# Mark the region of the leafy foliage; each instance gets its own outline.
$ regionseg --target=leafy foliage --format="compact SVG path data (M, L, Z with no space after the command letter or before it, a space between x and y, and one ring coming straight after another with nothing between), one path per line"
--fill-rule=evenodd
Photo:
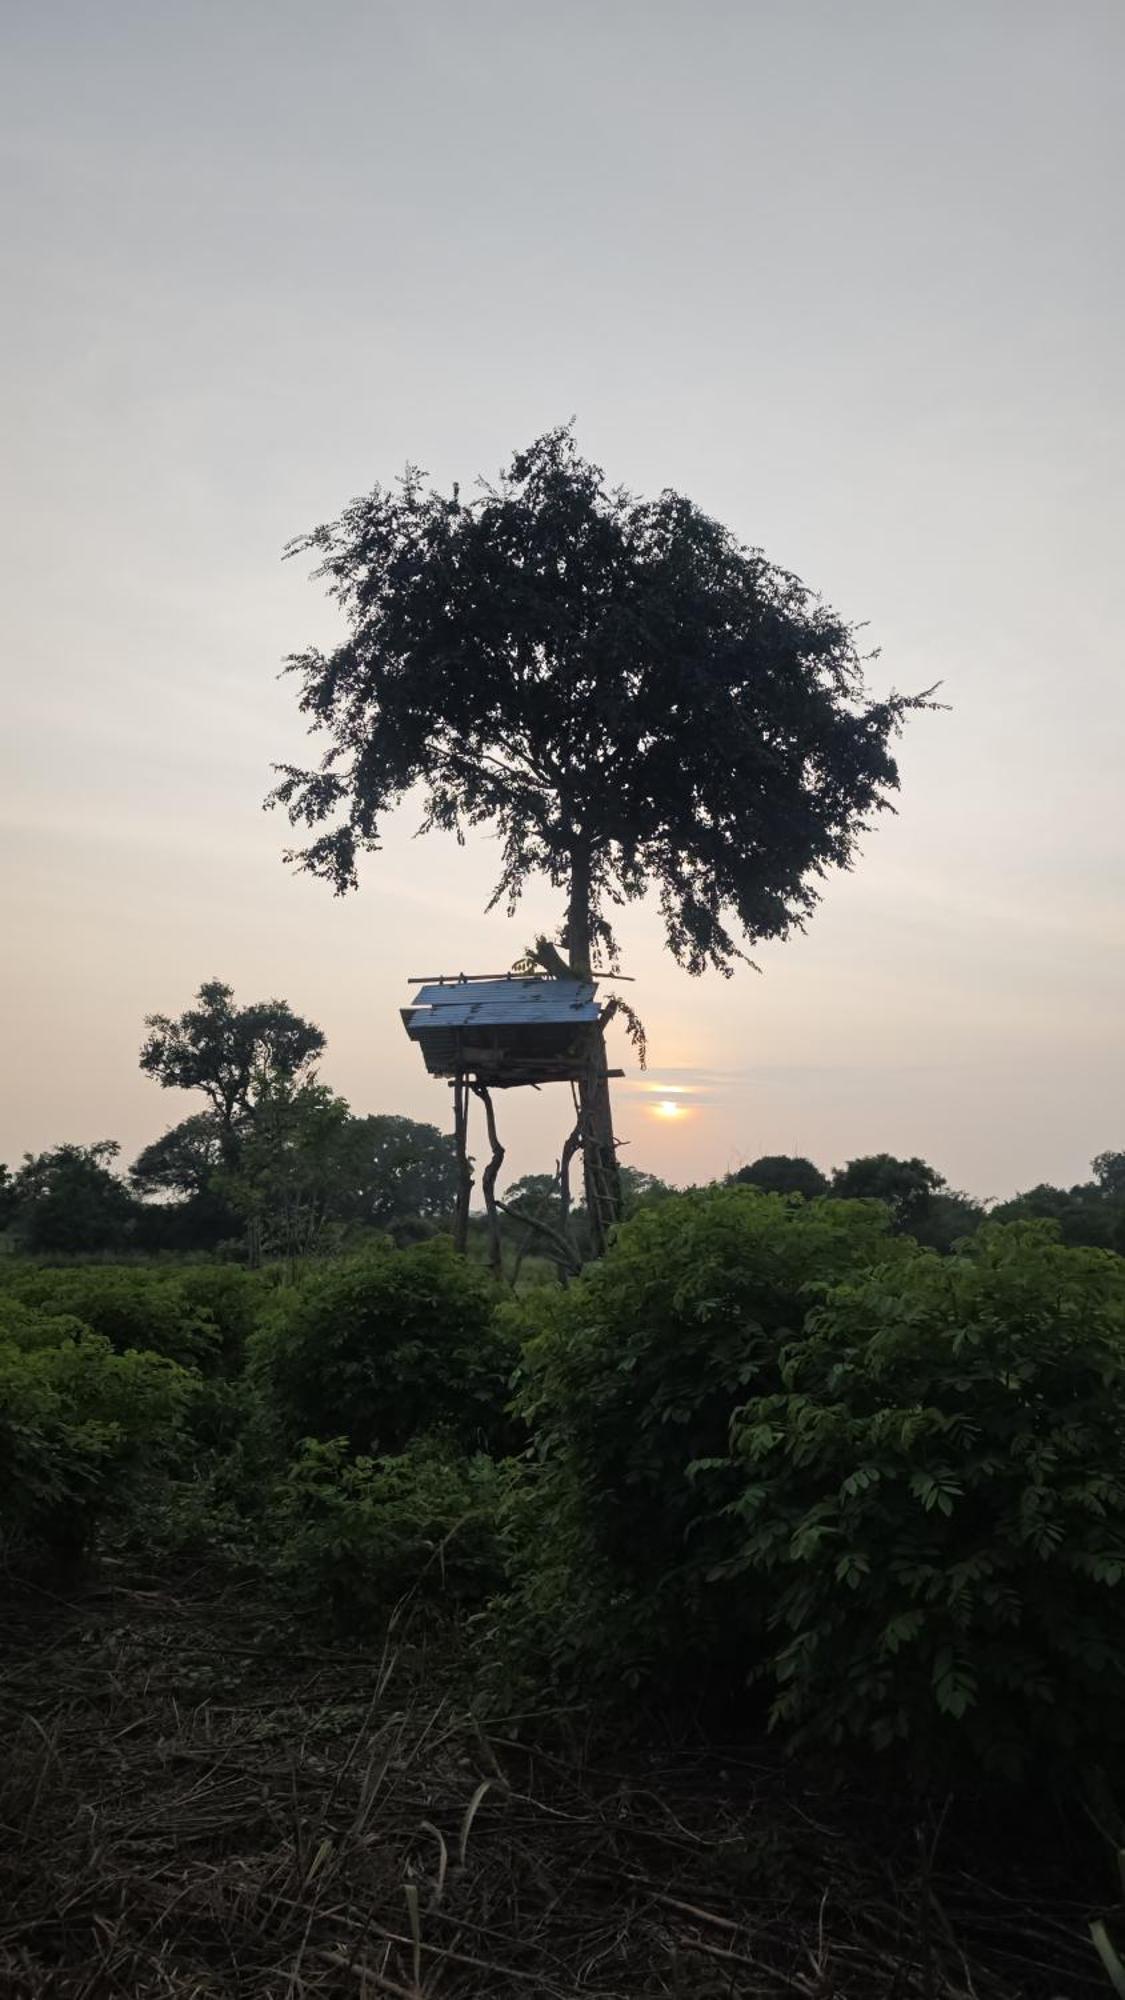
M353 1218L388 1231L416 1219L435 1223L451 1215L456 1198L458 1175L454 1140L431 1124L389 1114L376 1114L353 1120L352 1146L354 1155Z
M177 1277L142 1268L109 1265L60 1268L14 1265L0 1271L0 1310L10 1302L34 1308L43 1318L74 1318L107 1340L117 1353L133 1350L158 1354L184 1365L212 1372L221 1366L225 1336L213 1306L220 1288L209 1275Z
M496 826L505 856L496 895L514 902L532 871L569 888L566 936L571 964L586 969L592 939L611 945L607 907L658 886L671 951L693 971L731 965L740 931L752 940L785 935L812 913L824 870L848 865L871 814L886 806L898 779L888 745L914 702L896 695L868 701L853 631L800 583L672 491L648 502L605 485L601 469L581 459L569 429L555 430L515 456L500 485L471 502L426 490L416 468L393 490L378 488L292 546L311 553L349 625L346 639L328 655L313 648L290 659L310 725L330 739L319 769L282 768L275 797L295 825L324 830L295 858L341 891L354 885L359 852L377 847L381 817L416 784L425 788L427 827Z
M909 1230L925 1215L930 1196L946 1184L938 1171L919 1158L899 1159L887 1153L854 1158L832 1175L832 1192L842 1198L878 1199L888 1204L898 1227Z
M26 1154L19 1170L5 1177L4 1210L15 1228L21 1248L29 1254L79 1253L123 1246L136 1216L136 1205L128 1188L111 1169L120 1148L115 1140L86 1145L66 1144L38 1155Z
M832 1175L832 1192L838 1196L877 1199L887 1203L897 1228L924 1245L947 1253L979 1227L987 1215L983 1203L950 1188L941 1174L921 1158L900 1159L886 1153L855 1158Z
M147 1479L175 1450L179 1422L192 1379L172 1362L150 1354L114 1354L109 1341L70 1317L45 1315L7 1301L0 1319L0 1546L6 1558L40 1548L61 1559L75 1558L87 1545L99 1521L135 1502Z
M527 1340L516 1399L544 1464L530 1503L536 1515L526 1570L509 1611L514 1620L542 1621L544 1574L560 1599L546 1642L558 1661L584 1653L590 1670L613 1678L659 1671L666 1687L678 1667L697 1680L704 1663L720 1677L747 1642L747 1624L710 1582L712 1567L729 1545L720 1506L733 1492L728 1436L731 1416L750 1391L780 1388L779 1350L800 1331L816 1287L888 1257L913 1255L911 1246L891 1241L887 1212L874 1203L795 1203L740 1186L665 1197L623 1225L606 1257L567 1292L537 1291L508 1312Z
M1068 1245L1107 1248L1125 1256L1125 1155L1120 1153L1101 1153L1092 1162L1093 1180L1066 1189L1043 1183L992 1209L993 1218L1000 1221L1049 1220L1055 1224L1061 1240Z
M1125 1739L1125 1437L1120 1417L1125 1385L1125 1264L1100 1252L1066 1250L1042 1228L987 1225L960 1256L945 1260L923 1255L874 1270L836 1287L786 1354L784 1390L747 1400L734 1422L731 1446L742 1477L723 1514L742 1544L715 1567L721 1586L770 1604L769 1674L775 1686L774 1719L793 1740L858 1738L879 1748L903 1742L920 1761L939 1759L961 1746L993 1767L1017 1772L1042 1753L1099 1757Z
M828 1194L829 1180L810 1160L801 1156L762 1156L735 1172L730 1178L735 1182L755 1187L763 1192L787 1195L798 1194L807 1200Z
M443 1609L479 1602L500 1580L500 1556L496 1519L503 1470L483 1455L467 1458L445 1438L419 1437L397 1455L386 1457L352 1456L346 1440L306 1441L272 1496L276 1540L275 1575L300 1608L326 1614L337 1629L360 1629L382 1619L403 1599L440 1601Z
M268 1253L293 1259L314 1254L322 1246L347 1205L352 1185L351 1117L346 1101L310 1077L298 1083L284 1077L263 1077L257 1088L253 1113L243 1127L236 1166L221 1175L219 1184L226 1199L250 1226L256 1259Z
M209 1192L215 1175L222 1163L221 1129L215 1112L206 1112L193 1115L170 1128L141 1152L130 1169L130 1180L141 1195L171 1194L197 1198Z
M343 1436L354 1453L384 1455L402 1450L421 1432L444 1427L469 1450L501 1437L513 1345L494 1325L494 1291L483 1271L456 1256L447 1238L402 1250L378 1249L309 1275L279 1295L251 1344L251 1368L283 1437L294 1444L307 1436L326 1443Z

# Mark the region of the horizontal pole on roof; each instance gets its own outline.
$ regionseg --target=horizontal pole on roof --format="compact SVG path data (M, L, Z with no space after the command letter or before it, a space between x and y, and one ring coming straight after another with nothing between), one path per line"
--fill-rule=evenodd
M453 985L477 981L508 980L513 982L531 980L554 981L555 975L542 971L531 973L516 973L509 970L498 974L416 975L406 975L408 983ZM594 968L588 977L595 979L605 979L635 983L635 977ZM571 974L576 983L582 983L583 975Z

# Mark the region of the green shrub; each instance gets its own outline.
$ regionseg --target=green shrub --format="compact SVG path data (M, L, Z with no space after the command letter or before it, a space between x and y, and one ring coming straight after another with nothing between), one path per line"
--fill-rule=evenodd
M171 1278L165 1279L192 1309L208 1316L218 1334L223 1373L229 1376L238 1375L244 1363L249 1340L260 1315L273 1296L274 1287L268 1274L228 1265L199 1263L179 1267Z
M352 1457L346 1440L306 1441L272 1498L270 1533L276 1540L275 1575L298 1608L327 1617L339 1629L362 1630L381 1620L405 1598L449 1609L479 1602L498 1582L497 1494L504 1472L482 1455L467 1459L448 1439L418 1438L398 1457Z
M107 1340L119 1354L131 1350L157 1354L209 1374L220 1367L225 1339L210 1303L194 1294L182 1278L125 1266L93 1266L50 1267L23 1264L5 1273L0 1302L25 1305L48 1315L74 1317Z
M40 1546L61 1559L81 1553L102 1517L123 1512L138 1499L150 1478L175 1448L179 1422L192 1379L171 1361L149 1354L115 1354L107 1339L57 1315L35 1315L24 1308L22 1330L11 1313L0 1335L0 1544L7 1559Z
M397 1453L422 1431L445 1428L467 1449L494 1444L504 1431L507 1385L513 1363L513 1343L495 1327L494 1291L487 1277L457 1256L445 1238L401 1251L386 1247L310 1275L277 1297L251 1342L251 1373L287 1445L306 1437L325 1441L345 1437L353 1452Z
M506 1310L527 1341L516 1403L535 1437L544 1468L527 1489L526 1558L502 1616L528 1646L539 1629L559 1671L599 1674L619 1683L657 1674L668 1689L680 1673L688 1684L740 1676L757 1621L757 1610L715 1589L710 1572L733 1542L721 1506L737 1492L738 1470L729 1460L731 1415L750 1392L780 1389L779 1352L800 1330L818 1287L886 1258L917 1256L914 1246L892 1240L888 1214L881 1204L791 1199L737 1186L668 1197L622 1226L605 1258L566 1291L536 1292Z
M1102 1758L1125 1741L1125 1263L1108 1252L1062 1248L1048 1226L989 1225L953 1259L928 1254L875 1271L836 1288L787 1354L784 1392L747 1401L733 1427L733 1450L742 1477L725 1515L742 1546L717 1566L717 1579L728 1596L768 1597L774 1718L792 1741L856 1739L879 1748L899 1743L924 1763L965 1752L1010 1773L1041 1757Z

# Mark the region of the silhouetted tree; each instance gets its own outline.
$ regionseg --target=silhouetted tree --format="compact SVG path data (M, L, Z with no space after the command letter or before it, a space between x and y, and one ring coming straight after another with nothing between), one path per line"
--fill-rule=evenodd
M132 1184L141 1195L172 1194L187 1198L204 1194L210 1189L215 1174L222 1163L221 1127L214 1113L198 1113L171 1128L142 1150L129 1171Z
M352 1119L349 1138L352 1179L352 1211L357 1219L385 1230L414 1217L434 1223L451 1215L459 1183L455 1141L431 1124L391 1114L375 1114Z
M598 949L614 957L609 908L656 888L673 956L691 971L730 970L744 943L787 936L813 913L825 871L852 863L858 838L898 784L890 743L907 712L925 697L869 700L854 631L789 575L673 491L647 501L605 486L602 471L579 456L570 429L555 430L516 455L501 483L470 502L426 489L416 468L290 545L312 555L347 621L346 638L329 654L313 648L289 658L311 728L329 739L319 768L282 767L273 799L316 837L289 857L342 892L354 886L358 853L378 847L381 818L415 785L424 789L424 828L495 827L504 855L494 898L514 906L529 875L539 872L566 894L560 937L571 969L585 976ZM583 1101L587 1198L602 1185L621 1206L601 1030L592 1035Z
M909 1232L924 1246L949 1254L960 1242L974 1234L990 1214L985 1204L964 1193L944 1186L928 1195L924 1209L915 1213Z
M900 1159L887 1153L855 1158L833 1173L831 1187L833 1194L843 1199L868 1198L881 1200L891 1208L897 1226L909 1233L925 1214L931 1196L945 1187L943 1175L919 1158Z
M251 1263L257 1263L263 1254L274 1253L290 1258L311 1255L322 1247L330 1229L344 1220L354 1190L352 1120L345 1100L311 1078L300 1082L276 1075L255 1078L253 1114L241 1133L237 1166L219 1171L218 1187L246 1222Z
M1003 1222L1045 1218L1056 1223L1063 1242L1072 1247L1104 1248L1125 1255L1125 1154L1101 1153L1092 1161L1093 1180L1067 1189L1042 1183L991 1210L992 1219Z
M7 1190L9 1209L21 1248L31 1253L87 1253L122 1247L126 1243L138 1208L128 1188L110 1168L120 1150L118 1142L105 1140L88 1146L65 1144L37 1155L25 1154L22 1165L9 1179Z
M752 1185L765 1192L785 1195L798 1194L809 1200L828 1194L829 1180L811 1161L802 1156L762 1156L730 1176L732 1181Z
M198 1089L204 1093L213 1109L222 1161L229 1170L238 1162L241 1130L251 1107L256 1078L276 1082L296 1080L325 1048L322 1030L295 1014L286 1002L277 999L237 1008L232 988L216 980L200 986L196 1005L175 1019L158 1013L146 1017L147 1036L140 1052L140 1067L166 1088Z
M1108 1197L1125 1199L1125 1151L1108 1151L1097 1154L1091 1163L1091 1170L1098 1188Z
M896 1228L929 1247L948 1254L960 1240L973 1233L987 1217L985 1205L968 1195L950 1188L941 1173L919 1158L900 1159L886 1153L854 1159L832 1175L831 1193L841 1198L871 1198L883 1201L892 1211Z
M670 1184L649 1172L623 1164L620 1168L623 1200L623 1212L626 1217L635 1212L639 1206L666 1198L676 1191Z
M181 1121L141 1151L128 1172L131 1184L140 1195L159 1199L146 1201L138 1218L138 1241L147 1247L175 1249L210 1249L240 1233L241 1219L215 1183L222 1164L221 1128L215 1112L203 1112Z

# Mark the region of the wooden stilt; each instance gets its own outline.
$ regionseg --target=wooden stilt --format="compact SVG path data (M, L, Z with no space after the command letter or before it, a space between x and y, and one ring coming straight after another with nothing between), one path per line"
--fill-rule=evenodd
M499 1140L491 1096L486 1086L476 1080L471 1087L484 1106L487 1130L491 1151L490 1159L482 1174L481 1185L489 1228L489 1264L496 1276L502 1276L502 1242L495 1190L496 1181L505 1156L505 1149Z
M458 1173L454 1236L455 1248L461 1254L466 1253L470 1202L473 1180L472 1169L467 1150L468 1114L468 1089L464 1073L458 1073L454 1079L455 1143Z

